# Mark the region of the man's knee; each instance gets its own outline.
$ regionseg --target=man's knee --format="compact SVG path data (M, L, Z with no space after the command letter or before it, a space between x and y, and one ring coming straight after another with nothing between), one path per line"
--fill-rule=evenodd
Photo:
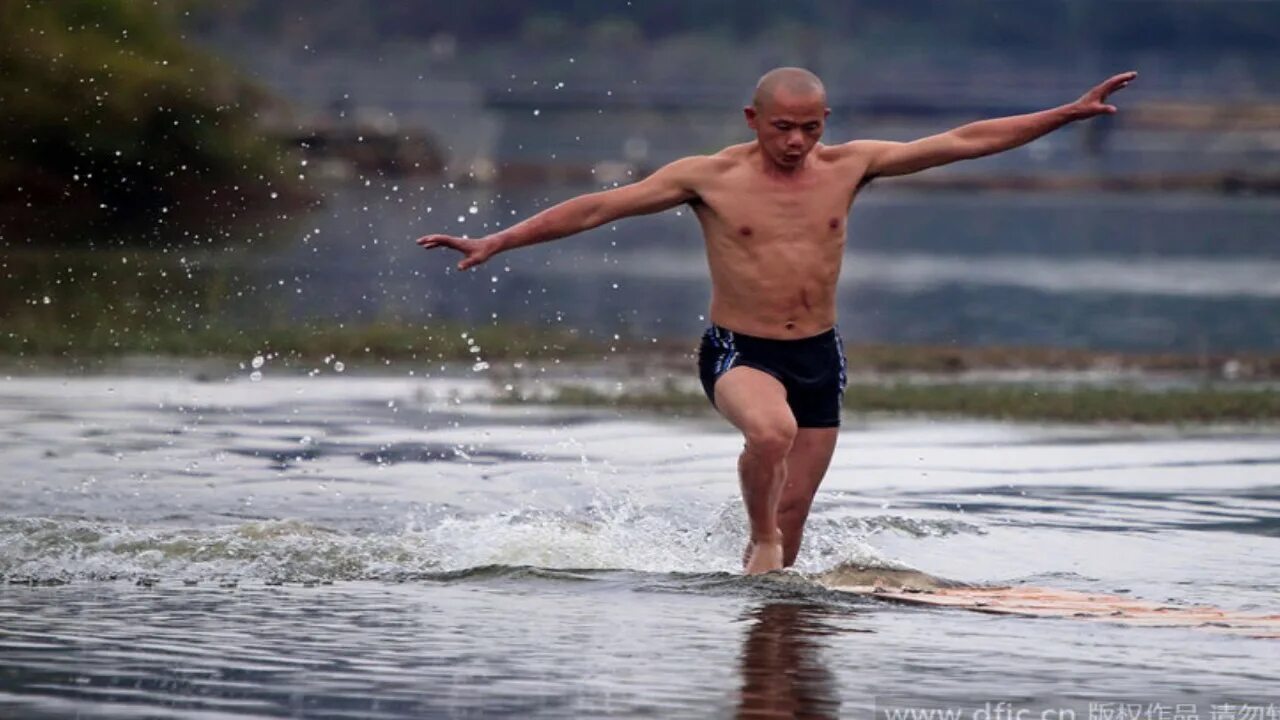
M744 434L746 452L762 461L770 463L778 463L784 461L794 443L797 432L797 427L794 420L778 421L747 430Z

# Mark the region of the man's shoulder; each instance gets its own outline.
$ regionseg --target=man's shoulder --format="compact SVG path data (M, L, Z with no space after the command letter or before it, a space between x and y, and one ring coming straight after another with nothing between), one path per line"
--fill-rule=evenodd
M722 162L737 162L743 160L756 148L756 142L745 142L728 146L713 155L707 157L718 159Z
M821 145L816 149L822 159L829 162L844 162L865 157L869 149L866 141L855 140L831 145Z
M744 144L727 147L713 154L688 156L680 158L669 163L661 169L684 176L704 177L721 173L731 169L741 163L749 144Z
M726 169L738 164L745 160L753 148L754 143L742 143L728 146L712 154L693 156L684 159L696 161L700 167L708 169Z

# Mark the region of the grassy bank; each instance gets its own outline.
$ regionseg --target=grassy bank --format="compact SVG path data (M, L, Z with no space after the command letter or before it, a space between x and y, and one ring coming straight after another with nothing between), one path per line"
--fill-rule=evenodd
M0 320L0 362L33 371L95 370L110 366L114 359L139 356L202 360L229 370L257 355L269 355L278 369L323 367L326 358L341 360L350 372L406 365L426 375L442 364L493 363L486 373L499 386L521 387L540 368L558 367L559 380L549 380L549 391L528 398L513 388L501 400L695 415L712 413L703 394L690 382L695 368L694 339L657 342L636 340L611 341L578 332L511 325L418 324L392 320L356 325L316 322L290 323L278 317L256 328L238 328L170 313L149 313L147 303L133 308L117 299L113 307L117 320L109 323L62 316L39 301L25 304L24 311ZM864 377L847 388L845 406L851 413L898 413L1036 421L1166 423L1193 422L1268 422L1280 420L1280 391L1229 378L1275 379L1280 373L1280 358L1266 355L1242 356L1139 355L1039 348L965 348L917 346L851 345L846 348L853 375ZM623 393L602 392L578 380L617 376ZM1142 385L1143 377L1176 378L1180 389L1161 390ZM1137 379L1134 384L1116 385L1119 378Z
M447 362L527 360L616 360L634 371L686 371L694 361L696 338L659 340L639 338L611 339L572 328L551 328L512 324L417 323L391 317L361 324L319 319L291 321L277 308L263 308L262 325L242 328L219 320L217 296L189 297L179 306L203 308L203 313L176 312L152 300L95 298L90 284L79 285L80 301L100 302L102 310L94 314L66 313L39 298L6 303L15 310L0 320L0 357L30 361L107 359L137 354L234 360L265 352L306 363L314 358L334 355L371 363L391 361ZM1209 379L1280 380L1280 356L1266 353L1202 354L1146 354L1036 347L973 347L850 343L845 346L851 373L957 375L988 371L1096 372L1104 375L1126 373L1166 373Z
M415 368L424 375L444 364L492 363L486 375L502 385L520 386L530 371L516 368L520 361L584 378L617 376L629 390L619 397L570 384L556 385L549 403L639 409L688 414L708 412L705 397L687 384L694 372L697 337L616 339L571 328L489 323L414 322L387 310L383 317L357 322L327 318L293 319L288 307L241 292L248 269L232 262L208 263L194 247L172 253L140 250L108 254L68 249L55 254L13 252L0 259L0 271L10 282L0 284L0 361L9 367L34 372L100 371L122 357L199 359L216 375L220 366L229 371L259 355L271 356L274 368L304 371L338 359L350 371ZM846 348L852 376L877 378L851 386L845 398L850 412L889 412L1050 421L1199 422L1280 420L1280 398L1275 390L1256 390L1239 380L1280 380L1280 354L1132 354L1077 349L849 344ZM1154 375L1175 377L1181 389L1162 393L1142 383ZM1028 378L1042 384L1072 382L1070 389L1037 387ZM656 390L641 390L665 378L677 379ZM1136 386L1116 387L1120 378L1136 379ZM922 376L928 383L905 381Z
M1244 423L1280 421L1280 391L1271 388L1259 389L1208 386L1194 389L1154 390L1137 387L1091 387L1051 388L1021 385L990 385L959 383L920 384L891 381L879 384L853 384L846 391L844 406L847 413L882 413L979 418L1024 421L1082 423L1112 422L1146 424L1235 422ZM566 386L555 390L541 402L557 405L630 409L688 416L713 413L703 393L668 387L660 391L631 392L615 395L580 386ZM515 391L503 398L506 403L525 402Z
M124 356L147 355L235 360L263 352L303 362L332 355L378 364L388 361L452 362L527 359L570 360L615 359L634 369L685 371L693 359L698 337L618 339L569 327L409 320L386 308L379 317L352 320L320 317L294 318L289 307L277 300L260 299L257 288L246 287L254 259L247 253L235 261L210 257L200 246L162 250L96 251L68 248L51 254L12 248L0 261L0 356L35 366L48 361L101 361ZM848 368L855 373L925 373L942 375L1030 369L1047 371L1123 373L1159 372L1228 379L1280 379L1280 353L1130 353L1066 348L931 345L847 344Z

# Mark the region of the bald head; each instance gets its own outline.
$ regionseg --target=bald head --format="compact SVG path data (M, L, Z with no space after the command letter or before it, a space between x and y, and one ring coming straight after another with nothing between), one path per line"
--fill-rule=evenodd
M753 106L758 110L781 93L794 97L806 97L813 96L819 98L825 103L825 87L818 77L806 69L795 67L783 67L774 69L762 75L756 86L752 101Z

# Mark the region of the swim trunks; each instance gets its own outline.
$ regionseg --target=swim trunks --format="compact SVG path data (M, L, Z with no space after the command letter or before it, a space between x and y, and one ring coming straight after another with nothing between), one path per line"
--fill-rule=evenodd
M842 340L837 327L815 336L791 340L770 339L741 334L713 324L703 335L698 353L699 378L708 398L715 405L714 386L717 379L731 368L740 366L751 367L769 374L781 382L786 391L787 403L791 409L799 427L837 427L840 423L840 407L847 381L847 364Z

